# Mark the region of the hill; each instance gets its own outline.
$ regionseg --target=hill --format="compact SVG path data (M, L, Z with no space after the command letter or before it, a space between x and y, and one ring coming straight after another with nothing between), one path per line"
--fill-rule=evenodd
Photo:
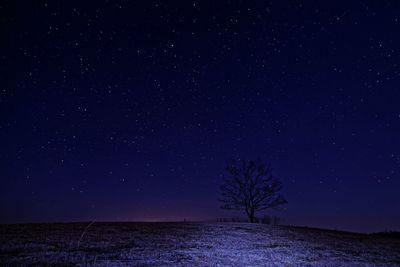
M0 225L0 265L72 265L121 266L125 265L178 266L282 266L330 266L347 265L400 266L400 239L377 235L371 235L306 228L243 223L129 223L125 222L111 223L96 223L89 225L88 223Z

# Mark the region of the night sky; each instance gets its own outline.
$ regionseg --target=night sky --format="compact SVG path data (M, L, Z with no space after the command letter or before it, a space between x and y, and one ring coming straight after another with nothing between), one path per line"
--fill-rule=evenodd
M0 14L0 223L99 220L202 220L238 215L219 208L218 193L226 162L231 158L260 159L270 162L276 175L284 185L283 193L289 202L282 211L270 213L284 218L284 223L360 231L400 230L400 3L396 1L210 1L28 1L1 1Z

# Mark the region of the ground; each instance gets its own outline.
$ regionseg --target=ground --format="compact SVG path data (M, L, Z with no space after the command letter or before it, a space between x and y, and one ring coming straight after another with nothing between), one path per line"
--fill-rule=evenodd
M382 266L400 266L400 239L380 236L284 226L272 226L260 224L238 223L105 223L92 223L0 225L0 266L26 265L103 266L222 266Z

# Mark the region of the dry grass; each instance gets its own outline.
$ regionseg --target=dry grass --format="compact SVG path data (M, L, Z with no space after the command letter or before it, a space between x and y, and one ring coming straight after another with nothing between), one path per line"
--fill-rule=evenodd
M167 265L174 266L344 266L400 266L400 240L395 238L303 228L287 227L274 227L266 225L241 223L97 223L43 224L9 225L0 225L0 266L17 265L98 266L163 266Z

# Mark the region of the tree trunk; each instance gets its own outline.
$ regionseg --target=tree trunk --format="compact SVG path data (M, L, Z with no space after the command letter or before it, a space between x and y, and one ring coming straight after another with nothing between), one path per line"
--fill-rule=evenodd
M254 209L251 209L249 216L250 222L253 223L254 223L255 219L254 213Z

